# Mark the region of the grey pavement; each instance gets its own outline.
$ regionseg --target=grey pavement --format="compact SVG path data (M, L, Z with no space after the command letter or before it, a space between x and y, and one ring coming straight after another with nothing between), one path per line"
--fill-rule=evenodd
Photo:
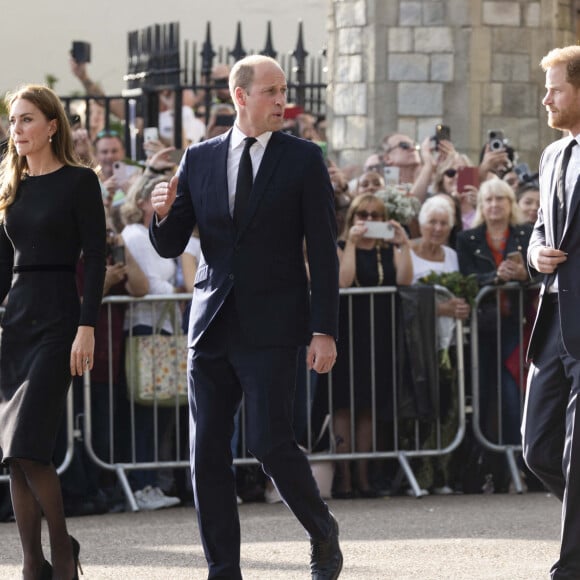
M560 503L547 493L530 493L522 495L462 495L418 499L403 497L368 500L330 501L329 505L339 521L345 565L340 580L477 580L490 579L513 580L547 580L549 569L558 552ZM206 579L207 573L193 508L182 507L159 511L69 518L69 530L81 543L81 558L85 580L109 579L154 580ZM284 506L253 503L240 506L242 533L242 567L245 580L305 580L309 578L309 544L300 526ZM16 525L0 523L0 579L20 578L20 552ZM46 525L42 536L46 545Z

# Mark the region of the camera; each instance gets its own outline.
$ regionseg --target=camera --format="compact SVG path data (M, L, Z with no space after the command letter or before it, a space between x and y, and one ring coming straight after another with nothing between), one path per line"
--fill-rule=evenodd
M507 142L504 136L503 131L499 130L489 130L488 133L488 142L490 151L496 152L505 149Z
M83 41L73 41L71 51L70 50L71 55L76 62L80 64L83 63L90 63L91 59L91 47L90 43Z

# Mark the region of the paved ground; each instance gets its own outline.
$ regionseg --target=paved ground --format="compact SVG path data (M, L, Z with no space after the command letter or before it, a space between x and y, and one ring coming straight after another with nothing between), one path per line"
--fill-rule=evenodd
M544 493L520 495L459 496L340 501L331 501L330 505L341 525L341 542L345 558L342 580L477 580L490 579L513 580L547 580L549 568L558 551L560 505L554 498ZM192 508L176 508L169 510L76 518L69 519L70 531L81 541L81 560L86 580L108 579L155 580L206 579L206 569ZM308 578L308 545L299 526L283 505L247 504L240 507L243 537L242 557L245 580L296 580ZM0 524L0 579L19 578L19 547L15 524Z

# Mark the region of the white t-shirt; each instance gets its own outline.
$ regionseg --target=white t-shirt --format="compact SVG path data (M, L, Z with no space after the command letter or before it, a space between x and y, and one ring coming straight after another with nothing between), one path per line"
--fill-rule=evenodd
M413 284L417 283L419 279L430 274L431 272L442 273L447 273L459 271L458 259L456 251L446 246L442 246L444 253L444 261L433 261L424 259L420 257L412 249L411 254L413 269ZM439 316L437 319L437 325L438 347L441 349L446 348L454 342L455 319L447 316ZM437 293L438 299L444 301L449 298L440 296L442 293Z
M191 143L199 143L205 136L206 128L204 122L195 116L191 107L182 106L182 128L185 139ZM173 110L167 110L159 113L158 123L159 133L160 137L170 143L173 143L174 137L173 138L174 115Z
M434 261L426 260L418 256L412 249L411 254L413 269L413 285L421 278L428 275L433 271L437 273L443 273L460 271L459 270L458 260L456 251L446 246L442 246L444 253L444 261Z
M127 248L149 281L149 289L148 294L174 294L174 283L176 271L176 265L174 259L161 258L151 243L147 228L142 224L129 224L123 229L121 234ZM125 330L128 330L130 326L143 325L154 327L159 320L164 303L138 303L131 310L127 310L125 318ZM162 325L163 330L172 333L173 327L168 316ZM151 308L155 304L155 309Z

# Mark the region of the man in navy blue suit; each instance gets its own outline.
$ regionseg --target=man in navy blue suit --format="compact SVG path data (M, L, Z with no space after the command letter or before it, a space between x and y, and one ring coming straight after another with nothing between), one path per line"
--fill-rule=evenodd
M541 65L546 73L546 93L542 102L548 112L548 126L567 132L563 138L549 145L543 152L540 163L540 207L528 249L528 262L535 271L544 274L537 315L530 341L528 356L531 360L522 429L524 457L529 467L563 503L560 556L551 569L551 579L559 580L580 578L580 410L580 326L578 322L580 274L580 99L580 45L551 50L542 60Z
M226 134L190 147L185 153L176 176L169 183L159 184L151 196L156 215L150 230L152 242L162 257L175 257L182 254L194 226L198 226L204 260L196 272L189 330L189 388L192 475L199 526L211 579L240 580L240 531L230 447L234 417L243 395L245 400L248 449L258 460L310 537L312 579L322 580L338 579L343 562L338 542L338 524L321 498L306 457L298 448L291 426L298 348L308 343L307 367L321 373L329 373L336 359L338 292L338 271L333 191L320 149L316 144L282 133L287 87L285 76L277 62L269 57L254 55L235 63L228 84L238 114L233 129ZM308 281L303 249L306 245L310 277Z

